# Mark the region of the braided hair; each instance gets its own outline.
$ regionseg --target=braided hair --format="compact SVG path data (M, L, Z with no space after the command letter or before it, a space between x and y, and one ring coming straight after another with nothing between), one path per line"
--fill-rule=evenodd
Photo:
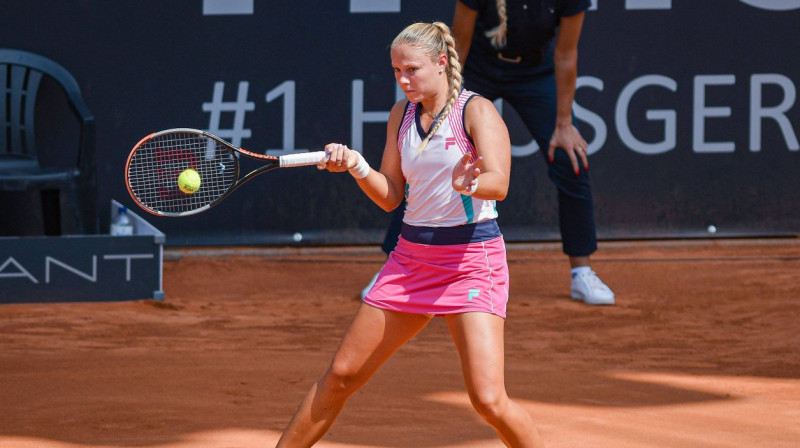
M429 56L435 62L441 54L445 54L449 57L446 72L450 94L446 105L436 118L429 133L421 143L417 153L421 153L452 109L458 98L462 87L463 81L458 55L455 49L455 42L448 25L439 21L432 23L415 23L405 28L392 42L391 48L395 48L397 45L404 44L420 50Z

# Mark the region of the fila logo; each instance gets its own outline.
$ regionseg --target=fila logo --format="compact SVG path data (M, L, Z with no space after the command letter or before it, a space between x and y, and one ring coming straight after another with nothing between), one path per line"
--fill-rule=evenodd
M446 150L449 149L450 146L456 144L456 138L454 137L448 137L450 138L446 138L445 148Z

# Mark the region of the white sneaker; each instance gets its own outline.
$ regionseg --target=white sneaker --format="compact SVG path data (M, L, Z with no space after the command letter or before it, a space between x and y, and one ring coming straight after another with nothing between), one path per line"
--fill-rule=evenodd
M363 301L365 297L374 285L381 271L379 270L372 278L371 280L366 287L362 290L360 298Z
M614 292L605 284L599 279L594 271L588 270L573 275L571 282L571 297L576 300L580 300L589 305L613 305L615 298Z

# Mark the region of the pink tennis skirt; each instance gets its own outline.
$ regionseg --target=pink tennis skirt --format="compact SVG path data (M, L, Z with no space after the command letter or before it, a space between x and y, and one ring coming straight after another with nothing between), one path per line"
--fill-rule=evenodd
M420 314L441 315L470 312L486 312L505 318L509 286L509 278L504 239L500 236L485 241L446 245L430 245L410 242L401 236L395 249L390 255L372 288L365 297L364 302L379 308L394 311Z

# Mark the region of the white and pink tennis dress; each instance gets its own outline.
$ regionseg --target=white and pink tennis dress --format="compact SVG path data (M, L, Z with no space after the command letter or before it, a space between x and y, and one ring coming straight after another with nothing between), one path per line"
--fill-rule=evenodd
M505 318L509 281L504 240L496 223L497 213L494 200L484 200L460 194L451 185L453 168L465 153L471 154L473 162L477 157L475 147L464 129L464 111L467 104L476 94L463 89L456 104L422 152L417 149L427 134L420 124L420 111L417 103L408 103L399 129L398 144L401 152L402 170L406 180L406 207L401 235L397 246L382 269L374 285L363 301L378 308L402 312L437 315L470 312L487 312Z

